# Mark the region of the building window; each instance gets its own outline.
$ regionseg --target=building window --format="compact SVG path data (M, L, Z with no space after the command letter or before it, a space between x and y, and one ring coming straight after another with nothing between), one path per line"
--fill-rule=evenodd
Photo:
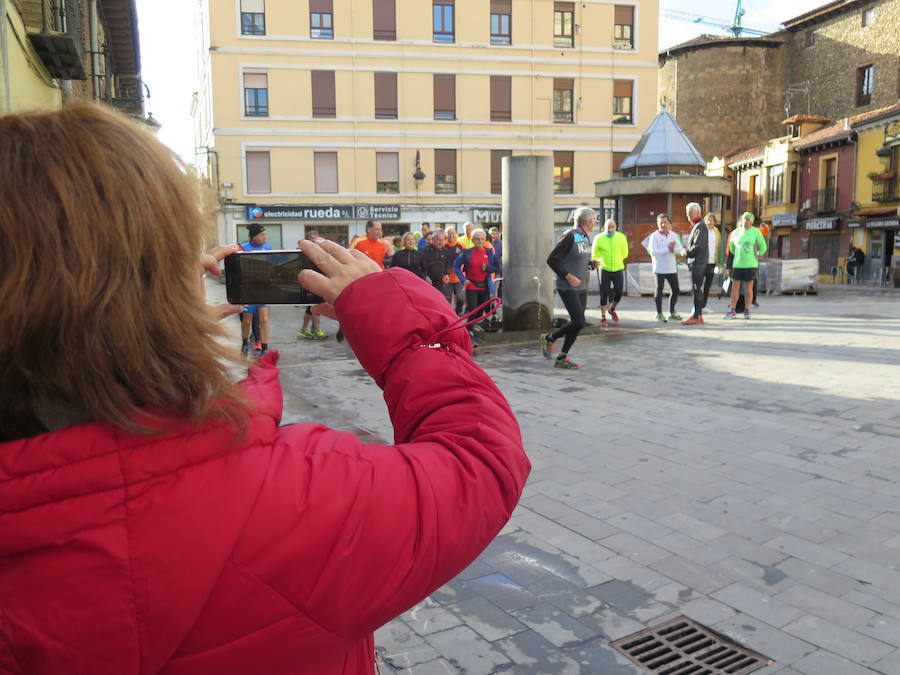
M434 74L433 81L434 119L441 120L452 120L456 118L455 101L455 75L451 74Z
M574 2L560 2L558 1L554 3L554 46L559 47L574 47Z
M270 155L269 151L246 151L246 160L247 194L264 194L271 193Z
M617 49L632 49L634 46L633 34L634 30L634 6L624 6L616 5L614 9L614 24L613 47Z
M241 35L265 35L265 17L264 0L241 0Z
M868 27L874 23L875 15L875 7L870 7L870 8L863 10L861 17L862 24L861 22L862 27Z
M312 93L312 116L315 118L332 118L336 117L335 91L335 80L333 71L311 71Z
M379 193L399 193L399 153L395 152L376 152L376 191Z
M874 89L874 65L868 65L857 69L857 97L856 106L862 106L869 105L871 101L871 97Z
M491 44L502 45L507 45L511 44L511 0L491 0L490 12L491 32Z
M333 151L321 152L314 152L315 193L338 193L338 177L337 152Z
M784 165L768 166L767 203L768 205L781 204L783 201Z
M435 193L457 193L456 149L436 149L434 152L435 174Z
M490 76L490 119L493 121L511 121L511 76Z
M553 122L573 122L573 99L574 79L554 78L553 83Z
M573 167L574 151L554 151L554 192L562 194L573 194Z
M810 30L806 32L805 37L805 48L809 48L815 45L815 31Z
M621 166L622 162L629 156L630 152L622 152L612 151L612 176L621 176L622 171Z
M628 124L633 123L633 81L629 80L616 80L614 83L614 99L613 124Z
M373 0L373 38L376 40L386 40L391 41L396 40L396 15L395 0Z
M500 194L502 191L502 158L513 155L511 150L491 150L491 194Z
M376 72L374 76L375 110L375 117L379 119L395 119L398 117L397 94L397 73L386 73Z
M310 10L310 37L316 39L333 39L333 11L332 0L310 0L309 4Z
M451 43L455 41L454 24L454 0L433 0L433 38L434 42L444 42Z
M264 117L269 115L268 100L267 74L263 73L245 73L243 77L244 81L245 113L246 116L257 116Z

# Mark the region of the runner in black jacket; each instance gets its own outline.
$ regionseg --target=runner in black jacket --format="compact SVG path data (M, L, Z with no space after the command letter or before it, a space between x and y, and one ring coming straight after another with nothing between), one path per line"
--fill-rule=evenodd
M406 269L421 278L425 279L426 273L423 256L421 251L417 250L417 241L415 235L410 232L404 235L403 240L404 248L400 249L395 252L390 265L392 267L400 267Z
M446 239L444 231L439 229L432 234L432 242L421 250L427 278L435 288L441 291L448 301L452 303L453 290L449 283L449 276L453 270L453 263L457 254L457 250L449 248L445 244Z

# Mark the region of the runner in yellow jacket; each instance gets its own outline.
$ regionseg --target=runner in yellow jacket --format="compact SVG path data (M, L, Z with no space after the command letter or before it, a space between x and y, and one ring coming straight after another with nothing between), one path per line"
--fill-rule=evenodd
M624 287L625 261L630 253L626 236L622 233L617 231L617 225L614 219L608 219L604 225L603 231L594 238L592 250L592 259L600 263L601 327L607 327L607 309L614 322L618 322L619 318L615 310L622 298ZM608 304L611 297L612 303Z

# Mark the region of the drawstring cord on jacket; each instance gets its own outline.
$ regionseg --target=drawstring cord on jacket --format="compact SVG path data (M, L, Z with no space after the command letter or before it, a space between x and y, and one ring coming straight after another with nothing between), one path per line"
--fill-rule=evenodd
M420 345L421 347L436 348L441 348L440 339L447 333L458 328L466 328L483 320L491 316L496 313L502 304L502 300L498 297L494 297L483 303L471 311L457 318L457 320L430 337L429 344ZM477 316L477 318L466 321L471 317L490 305L494 305L486 310L484 314Z

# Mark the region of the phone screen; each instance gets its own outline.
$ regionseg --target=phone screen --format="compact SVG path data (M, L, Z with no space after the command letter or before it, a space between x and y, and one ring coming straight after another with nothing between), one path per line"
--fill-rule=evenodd
M300 305L318 304L325 301L301 286L298 281L298 274L303 269L319 270L300 250L270 250L266 251L238 252L224 258L225 266L226 292L229 303L248 305L273 305L277 304Z

